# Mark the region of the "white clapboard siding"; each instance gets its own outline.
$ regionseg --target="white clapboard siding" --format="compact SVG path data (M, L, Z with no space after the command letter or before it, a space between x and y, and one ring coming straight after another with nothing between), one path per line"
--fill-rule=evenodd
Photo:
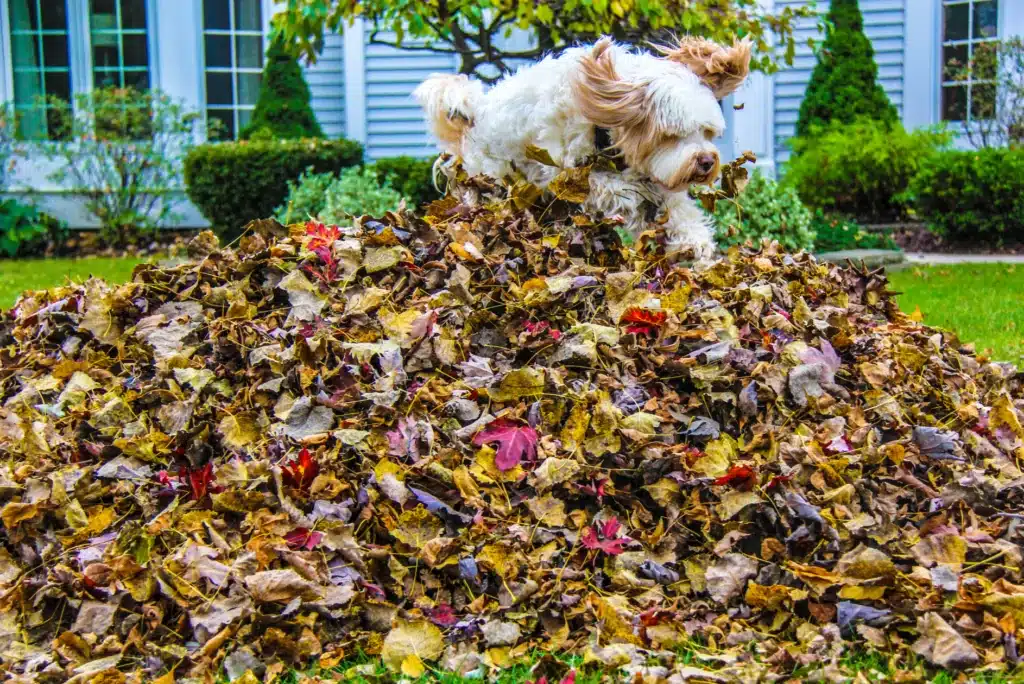
M305 77L311 92L312 108L325 135L332 138L345 136L345 112L344 47L343 38L340 33L326 33L324 47L315 64L305 65Z
M893 103L902 114L904 70L905 0L860 0L859 4L864 20L865 33L872 42L879 71L878 80ZM814 21L801 21L796 32L797 50L793 66L784 68L774 76L774 129L776 159L783 162L790 155L785 142L793 136L801 102L816 61L815 57L807 45L807 38L817 36L819 43L824 34L817 34ZM805 6L805 0L776 0L775 8ZM816 5L823 14L828 10L828 1L821 1Z
M422 111L410 94L430 74L441 72L451 73L457 70L454 56L444 53L402 50L388 46L369 44L368 34L365 50L366 158L373 159L402 155L429 157L437 154L437 147L427 131Z

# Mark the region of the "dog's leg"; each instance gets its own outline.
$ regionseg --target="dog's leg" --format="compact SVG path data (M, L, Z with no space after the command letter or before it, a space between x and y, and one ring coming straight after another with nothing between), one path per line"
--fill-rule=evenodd
M665 209L667 213L667 221L665 225L665 232L667 240L667 248L670 253L692 249L698 262L708 262L713 256L716 249L713 219L702 210L686 191L665 195Z

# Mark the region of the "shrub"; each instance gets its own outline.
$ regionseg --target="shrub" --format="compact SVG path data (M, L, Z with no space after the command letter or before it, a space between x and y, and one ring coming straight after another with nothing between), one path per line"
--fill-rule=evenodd
M289 182L289 193L287 203L276 211L276 218L284 224L304 221L311 217L328 224L343 224L355 216L368 215L379 216L398 207L403 197L386 181L380 183L376 169L367 168L347 168L338 176L330 173L318 174L310 172L304 173L297 182Z
M9 258L42 254L48 247L58 245L63 242L67 232L66 224L30 205L19 202L13 199L2 199L0 203L0 254Z
M874 60L873 48L863 29L863 18L856 0L832 0L828 16L825 39L818 53L818 60L802 101L796 128L797 135L804 136L810 133L814 127L836 122L849 123L864 117L890 123L898 122L898 113L876 80L878 68Z
M99 221L102 239L112 244L121 245L135 242L139 235L177 218L176 208L183 200L180 176L181 163L201 134L202 116L162 93L137 91L131 88L105 87L76 96L74 109L56 99L50 110L58 142L46 144L46 149L61 161L51 180L66 185L71 193L84 198L87 210Z
M184 172L189 197L209 221L228 238L235 237L250 220L272 216L276 208L284 203L289 191L289 183L309 169L314 173L339 172L344 168L360 164L362 160L362 147L351 140L302 140L222 142L195 147L185 160Z
M433 169L434 159L417 159L406 155L377 160L368 166L377 173L377 178L381 183L388 181L393 188L406 198L410 207L417 209L430 202L440 198L441 194L434 186L433 175Z
M820 209L816 209L813 215L811 225L815 235L814 251L819 253L859 249L877 249L896 250L900 248L888 234L868 232L854 220L836 215L828 215Z
M297 60L285 50L280 41L274 40L268 49L258 97L250 123L240 134L240 138L247 139L255 136L264 139L290 139L323 137L323 133L317 121L310 102L310 91Z
M875 222L897 220L904 216L908 199L903 195L922 160L949 142L950 134L936 130L919 130L908 133L900 124L886 125L873 120L862 119L852 124L836 124L824 129L816 129L812 137L791 139L790 143L795 155L785 166L784 182L794 187L808 206L855 217L859 220Z
M918 213L936 233L956 240L977 240L997 243L1024 241L1024 149L987 148L975 151L947 151L931 157L923 163L911 186Z
M794 190L779 184L763 175L760 170L756 170L745 188L733 201L718 201L715 214L719 244L725 246L750 242L758 246L763 239L776 240L789 250L810 250L814 243L814 236L811 226L811 213L802 203Z

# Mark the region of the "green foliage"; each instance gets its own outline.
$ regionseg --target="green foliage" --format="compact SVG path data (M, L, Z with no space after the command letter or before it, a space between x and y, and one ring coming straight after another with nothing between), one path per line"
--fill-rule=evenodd
M950 142L950 134L939 130L918 130L908 133L899 123L888 125L868 119L861 119L851 124L835 124L823 129L816 129L811 137L790 139L794 155L786 164L784 182L796 189L802 199L808 206L855 217L861 221L880 222L900 219L904 216L908 201L904 194L923 160Z
M59 244L66 236L66 224L30 205L11 199L2 199L0 203L0 255L10 258L21 256L31 256L41 254L49 244Z
M343 170L340 175L329 173L318 174L308 170L295 182L288 182L289 194L285 204L277 209L275 217L284 224L304 221L310 218L314 218L326 224L345 224L355 217L364 215L381 216L386 212L397 209L402 199L401 193L392 188L387 180L380 182L376 171L368 167L354 167Z
M832 0L826 24L826 37L820 48L817 62L801 104L796 130L798 136L807 136L815 127L835 122L850 123L859 118L865 117L889 123L898 122L898 113L876 80L878 69L874 59L873 46L863 31L863 20L857 0Z
M310 92L297 59L286 51L280 41L273 41L267 52L259 94L250 123L240 134L240 138L248 139L258 133L257 137L287 139L324 137L310 103Z
M582 0L570 4L555 0L450 0L439 3L428 0L397 2L390 0L280 0L284 6L273 18L274 33L285 40L291 51L314 58L322 46L325 31L339 32L347 21L360 16L370 21L370 43L399 46L407 50L432 50L460 55L462 72L492 82L499 72L507 72L515 59L537 59L547 52L605 35L636 44L666 40L669 34L697 35L728 44L739 35L753 40L755 52L752 68L771 72L779 58L791 65L796 45L793 33L794 18L813 16L813 7L787 7L775 13L764 12L758 0L640 0ZM532 30L538 38L532 45L511 47L503 39L516 29Z
M996 243L1024 241L1024 149L987 148L974 151L948 151L933 156L924 162L911 185L911 193L915 196L917 212L935 232L955 240L983 241Z
M336 173L347 167L361 164L363 149L356 141L310 139L276 141L260 140L208 144L194 148L185 161L184 172L189 197L209 221L229 239L237 236L249 221L271 216L279 205L284 203L289 191L289 183L310 169L314 173Z
M898 250L898 246L888 234L870 232L866 230L854 220L835 215L829 215L820 209L816 209L812 217L811 226L815 234L814 252L820 253L858 249L875 249Z
M749 242L758 246L763 239L776 240L789 250L809 250L813 247L815 238L811 225L811 213L803 204L793 189L779 184L763 175L760 170L756 170L745 188L733 201L718 201L716 208L717 239L720 245L727 246Z
M202 116L160 92L142 92L129 88L106 87L76 96L74 109L56 99L50 107L51 123L59 142L45 143L47 150L61 162L51 176L51 180L65 185L74 194L83 198L86 208L99 221L102 238L113 246L134 243L139 236L177 218L176 208L183 200L180 175L182 161L202 134Z
M407 156L398 156L376 160L367 166L376 172L378 181L382 183L386 181L406 199L410 208L418 209L425 204L440 198L441 194L434 186L433 173L434 159L418 159Z

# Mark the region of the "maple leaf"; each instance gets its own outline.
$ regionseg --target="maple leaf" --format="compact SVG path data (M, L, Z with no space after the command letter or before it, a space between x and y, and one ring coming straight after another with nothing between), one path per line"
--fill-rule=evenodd
M286 535L284 538L290 548L294 550L304 549L311 550L317 546L322 540L324 536L323 532L312 531L304 527L297 527Z
M754 470L748 466L742 465L732 465L725 475L718 478L714 481L714 485L719 486L730 485L739 490L746 491L752 488L756 481L756 475Z
M319 472L319 465L312 457L307 448L303 448L299 453L297 458L289 462L282 467L282 478L286 484L301 492L306 492Z
M193 468L190 466L182 466L179 470L178 477L180 481L185 483L188 488L191 499L195 501L202 500L208 493L219 491L220 488L212 484L214 480L213 466L212 462L209 462L201 468Z
M325 247L329 248L337 240L341 238L341 232L337 225L326 226L325 224L315 221L308 221L306 225L306 235L311 237L307 244L308 249L314 252L321 248Z
M583 546L588 549L601 551L609 555L617 555L624 552L624 543L631 541L629 537L614 538L622 526L615 516L599 525L586 528L581 536L580 540Z
M660 311L654 311L633 307L626 310L621 317L620 322L634 324L627 327L627 332L631 333L648 334L653 334L656 328L660 328L665 322L667 318L667 313Z
M441 604L435 607L422 610L427 618L436 625L440 627L451 627L457 623L459 619L454 610L449 604Z
M531 461L536 457L538 434L532 427L520 424L508 419L499 418L489 424L473 437L473 444L478 445L496 442L499 444L495 460L497 467L502 471L507 471L518 465L524 460Z

